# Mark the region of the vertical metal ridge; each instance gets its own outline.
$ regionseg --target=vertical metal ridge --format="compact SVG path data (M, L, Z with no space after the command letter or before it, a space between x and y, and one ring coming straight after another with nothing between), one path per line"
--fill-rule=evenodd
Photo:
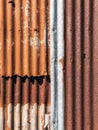
M40 45L40 56L39 71L40 75L46 75L46 54L47 56L46 51L46 0L39 0L39 31Z
M66 7L65 8L65 57L66 61L65 65L66 69L65 76L65 88L66 88L65 92L66 90L65 95L65 129L68 130L72 130L73 128L73 69L72 71L73 67L72 69L73 65L73 45L74 47L72 37L73 30L72 25L72 6L73 8L72 0L66 0L65 3Z
M28 0L22 0L22 58L23 56L22 61L23 71L22 69L23 75L28 75L26 74L30 75L29 68L29 57L30 59L29 54L29 36L30 22L30 11L29 13L30 7L30 1Z
M4 79L2 78L0 78L0 129L3 130L4 128Z
M93 129L96 130L98 129L98 26L97 28L98 20L97 22L98 16L98 1L96 0L94 0L92 4L94 5L92 5L93 7L93 44L92 42L93 46L93 61L92 59L93 65Z
M12 128L12 115L13 117L12 108L12 79L11 78L7 78L5 81L5 93L6 91L5 98L5 129L7 130L11 130Z
M39 1L37 0L35 0L31 1L33 0L29 1L31 2L30 9L30 13L31 17L30 15L31 21L30 20L31 24L30 37L30 47L31 45L30 52L30 62L31 60L30 68L31 72L29 72L35 74L33 75L38 75L39 73L39 65L38 67L39 63L39 51L40 45L39 47L40 42L39 44L40 40L39 42L39 23L38 25L39 17L38 19L39 13L39 8L38 10L39 4L38 5Z
M90 67L91 55L92 51L91 53L90 37L91 26L90 25L90 0L84 0L84 9L83 14L84 12L83 19L84 19L83 26L83 30L84 28L83 33L83 57L82 55L83 61L83 94L84 92L83 101L83 113L84 111L83 116L84 114L83 118L84 117L83 119L84 125L84 130L91 130L91 108L90 104L92 96L91 98L91 88L90 79L91 81L90 77L91 65Z
M58 96L57 94L58 98L57 96L58 100L58 114L57 112L58 116L58 130L64 130L64 93L65 95L64 90L64 85L65 87L64 82L64 0L57 0L57 92Z
M39 91L39 96L38 100L39 98L38 103L38 129L43 130L44 129L45 119L45 102L46 94L45 96L46 88L46 79L47 78L43 77L39 80L38 84L39 88L38 87Z
M75 39L75 51L74 49L75 53L75 76L74 74L75 78L75 110L74 108L75 112L75 130L82 130L82 79L81 81L82 77L82 56L81 58L82 50L81 35L81 14L82 16L81 12L82 14L81 9L81 0L75 0L74 4L75 10L75 34L74 33Z
M38 84L35 78L33 79L32 77L30 80L30 130L33 130L31 129L36 130L39 128L37 127L38 121L38 110L37 112L38 108L38 101L37 103L38 99Z
M13 82L14 92L14 130L20 130L21 124L21 78L17 76L18 77L13 78Z
M28 130L29 128L29 80L26 76L24 79L23 77L22 84L22 109L21 107L22 111L22 130Z
M50 75L50 0L48 0L47 4L48 2L47 9L47 30L48 32L47 33L48 37L47 35L48 48L46 51L47 51L48 59L48 66L47 64L48 71L48 75Z
M63 130L64 128L64 1L62 0L58 0L57 2L54 0L50 0L50 51L50 60L51 80L51 129L54 130L60 129ZM55 109L56 107L56 111Z
M50 86L51 88L50 81L50 77L48 75L46 78L46 100L45 105L46 103L46 107L45 110L46 108L45 112L46 110L45 115L45 124L44 129L49 129L50 130L50 123L51 109L51 100L49 99L51 99L50 95L51 97Z
M22 9L21 5L22 6L20 1L15 0L14 3L15 8L14 6L15 10L14 11L14 67L13 74L15 70L15 73L18 73L20 76L22 72L22 65L21 67L22 61L22 54L21 56L22 52L21 53L22 49L21 42L22 35L21 34L22 30L21 25L21 9L22 11L21 7Z
M0 9L0 65L1 63L0 68L0 73L4 73L4 67L5 69L4 64L5 55L4 52L4 44L5 46L4 42L5 44L4 40L5 42L4 37L4 24L5 26L4 17L5 12L4 9L4 4L5 4L3 0L1 0L0 3L1 8Z
M58 116L57 115L57 110L58 109L57 107L57 99L58 101L57 94L57 87L56 89L57 85L57 76L56 78L57 74L57 69L56 71L57 63L57 50L56 52L57 46L56 47L57 39L56 41L57 35L57 26L56 28L57 24L56 22L57 20L56 12L57 10L57 4L55 0L50 0L50 50L51 48L50 55L50 64L51 68L50 66L51 80L51 124L50 122L51 128L50 126L51 130L57 130L58 128L57 129L58 125L57 127L58 123L57 125L58 118L57 120ZM56 110L55 109L56 107L57 109Z
M6 45L6 62L5 66L6 64L6 70L5 68L6 71L7 76L8 75L12 75L12 47L13 37L12 39L13 34L12 36L13 30L13 25L12 27L13 23L13 16L12 12L13 6L11 1L7 0L6 0L5 4L6 4L5 8L6 6L6 42L5 40L6 44L5 47Z

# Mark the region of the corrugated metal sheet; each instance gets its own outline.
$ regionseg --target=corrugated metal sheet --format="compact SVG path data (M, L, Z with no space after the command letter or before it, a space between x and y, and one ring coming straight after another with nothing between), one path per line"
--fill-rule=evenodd
M72 2L72 0L66 0L65 7L65 63L65 71L66 69L65 78L65 83L66 87L65 92L65 121L65 129L68 130L73 130L71 129L78 130L97 130L98 128L98 77L98 58L97 60L98 52L98 27L97 29L98 21L97 23L98 15L98 1L96 0L86 0L80 1L82 0L76 0Z
M22 1L14 0L0 0L0 76L1 74L0 83L0 130L33 130L51 130L98 130L98 26L97 28L98 20L98 0L30 0L20 0ZM50 85L50 77L44 75L50 75L51 70L51 88ZM50 106L50 99L51 101L51 109ZM63 20L65 15L65 21ZM17 75L19 76L12 76ZM31 77L36 76L38 77Z
M11 78L1 77L0 80L0 130L13 130L11 129L17 130L21 130L19 129L26 130L37 130L50 129L50 79L47 75L47 77L34 78L32 77L30 78L26 77L22 78L17 76L15 76Z
M51 79L51 130L63 130L64 128L64 0L60 0L54 1L56 0L50 0L50 61Z
M22 76L34 76L45 75L49 74L49 52L48 54L49 48L49 23L48 19L49 13L48 15L49 10L48 5L48 1L44 0L20 0L22 1L14 0L0 0L0 7L1 5L0 12L0 75L7 76L17 75Z
M56 0L50 0L50 36L51 62L50 60L51 68L51 129L54 130L98 130L98 26L98 0L65 0L65 9L62 4L63 4L64 1L60 0L54 1ZM63 54L63 50L64 48L64 52L65 68L59 68L58 57L59 59L60 50ZM64 98L65 100L65 122L64 127L62 124L64 120L64 118L60 112L61 111L63 111L62 105L62 101L64 104ZM61 82L62 75L62 71L65 72L64 82L65 82L64 86L63 85L63 79ZM63 22L63 11L65 10L65 28L64 26L62 20ZM65 44L63 41L63 27L65 30ZM65 85L65 94L61 91ZM65 45L65 48L62 47ZM61 32L59 31L62 30Z

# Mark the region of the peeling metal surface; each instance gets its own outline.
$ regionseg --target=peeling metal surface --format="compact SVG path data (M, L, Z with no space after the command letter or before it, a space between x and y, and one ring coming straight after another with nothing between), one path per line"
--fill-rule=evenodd
M49 110L50 106L50 81L49 77L45 77L33 78L14 76L11 78L1 77L0 80L0 104L3 104L1 105L0 106L0 129L3 130L33 130L31 129L36 130L40 129L41 130L45 130L47 126L48 128L48 130L50 130L50 108ZM47 118L44 116L47 115ZM48 106L48 110L47 108Z
M98 22L98 0L39 0L20 0L22 1L14 0L0 0L0 77L0 130L65 130L98 130L98 30L97 26ZM50 83L50 76L51 78L51 86Z

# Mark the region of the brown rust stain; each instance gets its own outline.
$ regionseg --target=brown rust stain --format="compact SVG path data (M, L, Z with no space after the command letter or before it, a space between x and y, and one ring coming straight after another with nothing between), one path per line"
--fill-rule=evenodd
M37 81L35 79L31 79L30 86L30 105L33 106L36 102L37 104L37 100L38 90Z
M61 63L62 67L62 70L64 70L64 59L65 61L64 57L58 61L60 62L58 63Z
M5 82L6 88L5 87L6 91L5 97L6 96L5 101L6 105L5 103L5 126L6 130L11 130L11 128L12 124L11 126L12 121L11 123L12 119L12 79L10 78L8 78L4 81L7 81ZM10 114L9 112L10 110Z
M20 104L21 90L21 81L20 77L16 77L15 81L16 80L14 83L14 106L17 106L15 105ZM16 82L16 83L15 84L15 82Z
M63 84L65 81L64 77L65 73L65 65L64 67L65 58L63 56L63 58L59 60L59 62L62 66L62 68L63 78L62 76L63 80L62 78Z
M24 105L29 103L29 80L26 76L24 79L23 77L22 84L22 105Z
M3 107L4 105L4 87L5 87L4 83L4 79L2 78L0 78L0 107Z
M39 89L39 105L44 104L45 104L45 97L46 85L46 78L42 77L39 81L38 83Z

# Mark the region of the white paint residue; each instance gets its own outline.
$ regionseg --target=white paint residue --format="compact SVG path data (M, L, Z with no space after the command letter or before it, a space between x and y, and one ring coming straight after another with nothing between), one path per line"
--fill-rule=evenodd
M37 104L36 102L33 106L33 107L30 108L30 129L36 130L37 128Z
M9 104L7 110L8 114L7 112L8 115L7 124L9 128L10 129L11 129L12 119L12 104Z
M29 127L28 120L29 108L29 104L24 104L26 105L22 106L22 130L28 130L28 125Z
M3 108L0 108L0 130L3 130L3 119L4 121L3 116Z
M17 104L14 108L14 126L15 130L19 130L20 128L20 104Z
M50 114L45 114L45 123L44 128L49 130L50 128Z
M45 24L44 35L44 43L46 46L46 26Z
M44 44L44 40L42 40L41 39L40 44Z
M29 0L26 0L25 13L26 16L29 16L29 14L30 2Z
M25 46L27 42L28 44L28 41L26 39L22 41Z
M35 47L38 49L39 49L39 39L36 35L34 38L30 37L30 46Z
M43 130L44 129L45 117L45 104L43 104L39 106L38 111L39 111L38 114L39 126L38 125L39 130Z
M23 24L23 29L29 28L28 27L28 21L25 21Z
M8 39L6 39L6 42L8 46L9 47L14 45L14 41L10 42L10 40ZM1 47L1 46L0 45L0 47Z
M50 114L51 108L49 105L47 108L47 114L49 112Z

